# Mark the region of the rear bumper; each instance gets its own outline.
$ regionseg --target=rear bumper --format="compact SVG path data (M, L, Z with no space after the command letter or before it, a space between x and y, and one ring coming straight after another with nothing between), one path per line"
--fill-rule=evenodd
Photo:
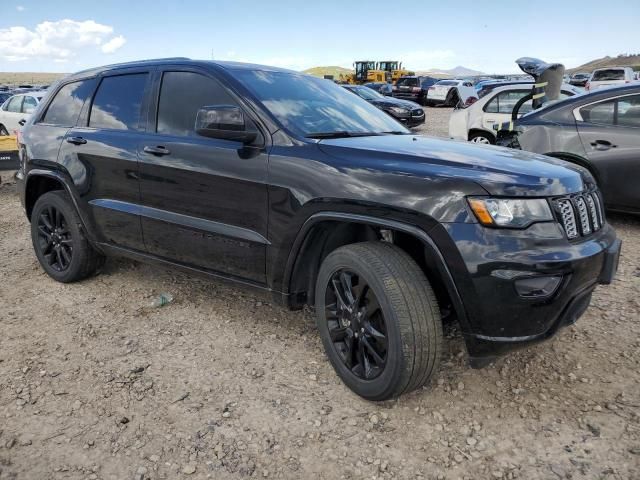
M18 150L14 151L0 151L0 170L17 170L19 165L19 161Z
M448 224L443 227L456 248L446 262L456 267L451 271L465 311L465 318L461 323L468 351L474 366L481 366L501 354L551 337L562 327L576 322L588 307L592 293L598 284L609 284L616 273L621 243L609 225L580 243L568 243L557 224L535 224L525 231L488 229L476 224ZM522 296L521 285L532 278L559 279L551 293L535 296Z

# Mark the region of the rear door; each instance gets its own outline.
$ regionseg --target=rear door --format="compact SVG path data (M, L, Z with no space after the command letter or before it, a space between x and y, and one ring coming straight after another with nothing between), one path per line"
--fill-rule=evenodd
M16 95L9 99L3 106L3 108L0 114L0 122L5 128L10 135L15 135L20 128L19 122L24 118L22 111L22 105L24 97L21 95Z
M117 71L111 71L97 78L99 83L91 102L83 112L79 125L72 128L66 133L60 152L61 163L70 166L72 175L77 174L80 193L87 206L98 242L132 250L144 251L139 212L140 196L138 180L138 168L137 151L141 132L146 128L143 113L146 107L145 99L150 83L151 73L150 69L125 69Z
M223 105L239 106L244 112L247 124L252 123L250 111L217 79L209 73L197 69L172 67L159 72L154 84L154 102L150 109L147 131L139 150L140 162L140 184L142 199L142 223L146 247L149 253L177 262L261 283L265 282L267 234L267 178L268 156L264 147L246 150L240 142L198 136L194 130L197 111L204 106ZM264 145L265 137L261 134L254 145Z
M580 138L589 160L595 168L606 203L613 207L637 210L640 206L640 189L637 181L640 177L640 94L617 97L582 107L577 111L576 122Z

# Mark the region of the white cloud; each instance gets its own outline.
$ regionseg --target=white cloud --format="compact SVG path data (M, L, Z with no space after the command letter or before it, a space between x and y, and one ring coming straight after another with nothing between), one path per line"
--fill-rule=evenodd
M101 47L105 53L110 53L123 45L126 40L121 35L113 38L103 45L104 41L113 35L113 27L101 24L92 20L80 21L65 19L58 21L44 21L31 30L23 26L14 26L0 30L0 58L4 58L10 61L18 61L28 59L47 58L55 61L72 57L82 50Z
M109 54L114 52L120 48L126 43L126 38L121 35L113 38L106 43L101 47L102 52Z
M17 11L22 12L25 10L25 7L21 5L17 5L16 8Z

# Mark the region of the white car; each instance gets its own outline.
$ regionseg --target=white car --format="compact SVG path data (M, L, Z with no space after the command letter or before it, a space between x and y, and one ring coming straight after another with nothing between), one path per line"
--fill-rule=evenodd
M605 87L620 85L633 82L635 79L635 73L631 67L609 67L594 70L590 78L584 87L590 91Z
M6 100L0 107L0 135L15 135L47 93L44 91L30 91L14 95Z
M481 98L470 105L468 101L464 102L465 107L455 109L450 116L449 127L449 134L451 138L485 144L495 144L497 130L502 123L510 121L513 109L517 102L532 91L533 83L519 83L501 87L497 87ZM582 89L563 83L559 99L563 99L583 92ZM520 109L519 115L532 111L532 100L528 100Z
M443 105L454 107L457 103L459 98L454 87L463 88L468 88L473 89L473 83L468 80L452 79L454 80L442 80L433 85L428 88L426 102L426 106Z

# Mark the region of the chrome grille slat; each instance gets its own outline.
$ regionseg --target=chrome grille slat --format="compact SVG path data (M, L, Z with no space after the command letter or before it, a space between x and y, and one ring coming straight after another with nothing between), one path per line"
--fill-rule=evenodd
M591 227L588 213L586 204L584 199L582 196L578 196L575 200L576 206L577 208L581 226L581 231L583 235L587 235L591 233Z
M588 207L590 215L592 226L593 224L593 230L596 231L600 229L599 219L596 210L595 203L591 195L592 194L586 194L584 198Z
M555 211L561 224L564 229L568 239L572 240L582 236L587 236L603 228L605 224L604 209L601 197L598 191L587 191L567 197L554 200Z

